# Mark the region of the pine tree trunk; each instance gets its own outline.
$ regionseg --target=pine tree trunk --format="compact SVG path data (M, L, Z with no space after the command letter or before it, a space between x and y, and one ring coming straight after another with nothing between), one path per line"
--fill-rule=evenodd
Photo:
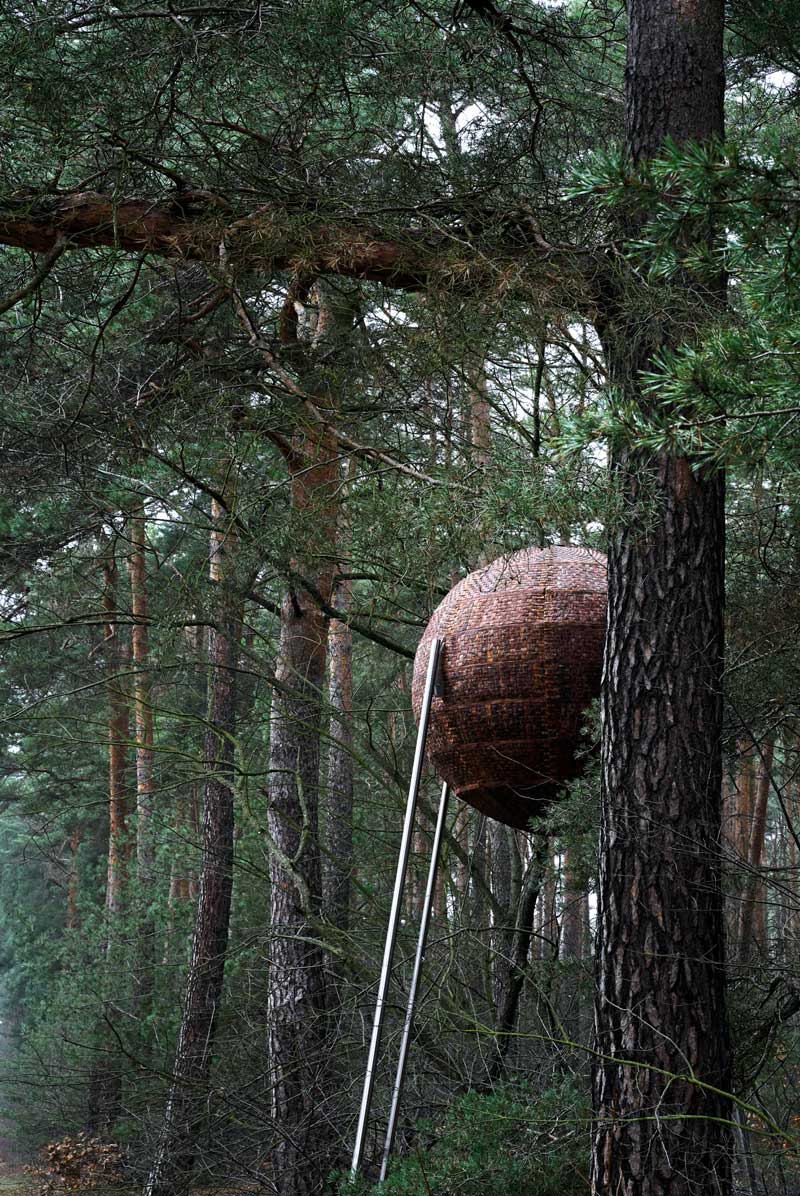
M153 993L155 958L155 924L153 910L153 899L155 880L154 777L154 726L150 677L145 522L143 505L139 504L130 517L129 524L131 543L129 566L133 623L131 637L131 648L134 673L134 699L136 754L136 845L139 953L135 973L135 998L138 1017L142 1017L149 1008Z
M494 979L494 995L496 1011L495 1028L495 1050L488 1068L490 1079L498 1080L505 1068L517 1019L531 948L536 904L541 892L549 855L547 839L542 837L535 845L534 852L523 877L513 927L507 937L507 953L497 962Z
M787 954L800 954L800 851L798 851L798 837L800 833L800 782L794 782L787 805L788 823L787 827L789 846L789 861L790 871L788 887L791 894L791 901L787 925Z
M561 1019L568 1038L575 1042L581 1041L583 1032L580 982L582 970L579 966L583 956L584 934L587 900L586 886L578 882L571 859L571 854L568 849L564 851L563 864L564 887L561 919L560 958L570 965L566 970L565 983L561 991Z
M112 545L104 565L104 610L108 620L105 625L104 638L109 676L107 687L109 710L108 733L109 755L109 830L106 899L106 911L109 924L109 938L113 933L113 921L122 910L125 902L124 888L127 875L127 822L128 810L127 771L128 741L130 733L128 699L117 676L128 664L130 653L121 643L117 615L118 568Z
M764 747L763 757L760 761L747 860L748 872L740 911L739 934L739 958L742 963L749 959L754 947L763 952L766 947L765 888L759 874L763 858L774 749L774 738L770 737Z
M231 515L213 500L210 575L217 588L217 617L208 637L209 669L209 704L204 756L205 791L199 895L171 1089L156 1155L145 1189L146 1196L169 1196L188 1187L196 1151L196 1140L206 1106L219 1005L222 996L233 883L234 804L234 741L236 710L236 674L240 625L239 609L228 584L235 559L236 539L229 525Z
M541 897L542 915L540 946L540 958L548 960L558 959L559 949L560 928L556 905L557 877L554 860L551 854L546 866L544 884Z
M319 840L319 794L320 738L329 623L303 589L292 589L282 603L279 651L270 730L268 831L270 838L271 947L268 1007L272 1116L279 1139L272 1157L280 1196L303 1196L320 1190L329 1168L331 1130L324 1114L325 1077L328 1050L327 989L323 951L315 941L315 925L323 912ZM335 543L339 465L335 444L313 427L294 437L293 508L296 516L314 515L316 533L330 545ZM332 568L315 569L310 579L326 601L331 600ZM306 562L306 577L314 566Z
M325 673L326 623L311 603L292 594L283 602L279 662L272 705L268 828L270 837L271 927L270 981L268 1007L272 1115L279 1142L273 1155L276 1179L281 1196L301 1196L319 1190L327 1168L326 1129L320 1124L325 1070L327 992L322 948L316 945L312 925L321 915L321 884L318 833L318 805L321 692Z
M755 771L754 746L752 742L748 742L743 748L743 753L740 773L739 804L739 816L737 822L736 849L740 860L745 866L749 858L749 848L755 801Z
M492 996L496 1021L497 1010L502 999L508 964L511 956L513 929L521 879L521 871L516 842L512 828L491 819L488 828L491 862L489 873L492 894L497 907L503 911L503 916L494 913L492 919L492 932L490 940L491 956ZM512 852L517 858L513 859Z
M603 693L602 806L598 916L599 944L596 1011L595 1113L592 1190L598 1196L708 1196L730 1192L730 1051L725 1002L723 906L720 879L723 613L724 603L724 478L695 469L689 460L630 449L617 453L613 468L626 513L609 544L609 613ZM665 141L723 136L723 0L677 3L672 0L630 0L626 100L628 150L636 161L657 154ZM628 400L648 410L638 379L657 351L681 333L667 333L662 316L630 315L612 299L600 328L613 382ZM685 297L691 302L692 283L685 279ZM635 237L638 228L628 223L624 234Z
M320 743L329 627L312 597L300 583L291 586L281 608L280 642L271 710L268 808L271 944L268 1003L271 1109L277 1141L272 1157L274 1179L279 1196L304 1196L321 1191L331 1167L333 1130L326 1102L331 1097L326 1080L333 1049L324 953L316 940L323 907L319 830ZM331 600L339 515L341 475L338 446L311 409L302 412L287 459L291 477L292 517L301 528L303 550L292 562L292 569L311 584L326 604ZM292 312L284 329L284 343L299 366L303 390L321 407L336 410L342 363L349 360L358 294L346 285L317 283L318 313L310 344L303 344L292 330Z
M579 960L582 956L583 923L584 919L584 905L586 898L584 887L576 882L575 873L571 863L569 849L564 852L564 884L560 952L561 958L568 960Z
M353 718L352 714L353 680L352 633L348 624L333 619L330 627L329 640L329 700L331 711L326 812L325 910L327 920L339 930L346 931L348 927L352 868L353 818ZM333 592L333 607L350 611L352 582L340 581Z
M119 919L125 908L128 870L127 818L128 812L127 767L129 728L129 706L119 676L128 662L129 652L121 644L117 613L118 568L113 542L109 546L103 562L103 606L107 621L104 627L104 645L108 678L106 689L108 700L108 800L109 820L106 891L105 898L106 922L105 960L108 973L106 983L114 998L103 1001L103 1017L97 1029L97 1038L100 1056L90 1069L86 1132L103 1135L110 1133L119 1116L122 1084L117 1039L113 1029L119 1018L119 1009L125 972L122 964Z
M189 814L186 793L179 792L176 796L174 818L173 823L175 848L172 858L170 870L170 880L168 902L170 909L189 899L190 887L187 857L187 841L189 837Z

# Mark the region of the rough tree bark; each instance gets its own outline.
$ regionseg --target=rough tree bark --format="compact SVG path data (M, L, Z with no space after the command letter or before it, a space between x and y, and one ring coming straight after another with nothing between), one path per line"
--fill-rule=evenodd
M618 453L612 467L626 511L609 544L609 613L603 693L602 784L596 1019L595 1128L592 1183L595 1196L706 1196L730 1192L730 1055L725 1000L723 911L720 881L720 835L724 562L724 479L695 468L690 460L632 449ZM626 131L629 150L635 162L657 154L668 136L678 142L719 137L723 134L723 0L630 0L626 92ZM613 382L626 397L648 410L638 379L657 350L683 334L669 331L662 316L630 315L612 299L600 328ZM685 277L682 297L691 304L695 286ZM636 226L628 220L623 233L635 236Z
M195 1155L197 1130L202 1121L207 1101L218 1011L223 988L233 882L234 810L234 742L236 711L236 674L240 628L239 603L228 584L233 566L236 543L229 512L213 499L210 562L210 578L216 586L216 618L208 636L209 683L207 728L204 753L205 789L199 895L172 1084L155 1158L145 1189L145 1196L170 1196L189 1187Z
M353 818L353 726L352 711L353 687L352 632L348 625L338 620L333 620L330 627L329 650L329 699L331 711L329 734L326 822L325 909L327 920L339 930L346 931L348 927L352 866ZM350 611L352 583L343 579L336 585L333 595L333 606L338 610Z
M278 1142L273 1153L273 1174L280 1196L304 1196L321 1190L332 1163L332 1134L325 1081L331 1051L325 957L316 932L323 907L319 839L319 778L322 701L328 641L328 619L305 591L293 585L283 600L270 733L269 777L270 905L272 931L268 1004L271 1111ZM303 527L304 558L292 561L292 569L310 581L329 606L332 592L341 477L338 446L312 412L301 409L287 460L290 474L293 518ZM318 288L319 312L311 346L301 345L293 336L288 346L298 367L304 392L314 395L320 407L336 408L337 364L349 353L356 298L349 289Z
M318 833L321 696L325 673L328 624L313 600L292 590L283 600L278 664L271 716L269 770L270 903L272 931L268 1009L272 1119L280 1138L272 1159L280 1196L301 1196L319 1190L327 1168L327 1145L319 1122L325 1069L327 993L323 951L315 940L313 927L321 915L321 871ZM329 464L336 456L331 444L313 440L305 446L307 460L316 460L293 478L296 504L339 475ZM332 581L316 575L315 583L328 600Z

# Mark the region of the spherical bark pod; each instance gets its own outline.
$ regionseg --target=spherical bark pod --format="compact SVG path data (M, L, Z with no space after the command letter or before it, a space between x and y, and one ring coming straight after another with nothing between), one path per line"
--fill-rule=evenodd
M421 639L415 659L412 692L414 715L419 718L431 640L436 636L443 640L439 687L433 699L427 743L427 758L441 778L449 783L458 796L491 817L515 827L525 828L581 770L580 731L583 712L600 691L607 599L606 557L582 547L556 547L526 550L498 559L460 581L436 609Z

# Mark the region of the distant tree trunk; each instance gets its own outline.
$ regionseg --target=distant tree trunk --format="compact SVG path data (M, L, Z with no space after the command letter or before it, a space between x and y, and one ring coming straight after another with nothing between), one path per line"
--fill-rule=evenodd
M65 924L67 929L76 930L80 925L80 919L78 905L78 891L79 881L78 860L81 838L79 826L74 826L68 840L68 868L66 894L66 913Z
M544 960L553 960L558 958L560 928L558 919L556 898L557 890L557 874L552 854L547 862L540 901L541 909L541 923L539 929L539 957Z
M750 741L742 746L742 752L739 787L739 816L737 820L736 849L738 856L742 863L746 864L749 858L749 848L755 801L755 771L754 744Z
M148 623L148 589L146 559L146 537L144 507L140 502L135 508L128 522L131 541L129 569L133 623L131 636L136 746L136 855L137 869L139 957L135 969L135 998L138 1015L142 1016L152 1002L155 959L155 925L153 909L155 878L154 779L154 726L150 672Z
M586 898L585 887L577 882L569 850L564 850L564 883L560 949L561 959L576 960L582 957L584 906Z
M119 1019L121 994L119 990L123 974L119 936L119 919L126 906L126 884L128 873L127 817L128 813L128 784L127 771L129 728L129 704L119 676L129 661L129 651L122 645L118 614L118 570L113 540L108 546L103 562L103 606L107 621L104 627L104 646L108 676L106 687L108 702L108 798L109 821L106 890L105 898L106 928L105 956L107 972L106 983L114 992L114 998L103 1002L103 1016L97 1031L99 1057L93 1064L90 1075L87 1108L87 1131L92 1134L108 1134L120 1115L121 1079L117 1038L113 1030Z
M596 1129L591 1167L594 1196L726 1196L730 1191L730 1049L725 1000L724 939L720 857L724 571L724 478L683 458L630 447L616 452L613 469L625 514L609 543L609 611L603 691L602 777L595 1083ZM626 84L626 146L635 162L657 155L668 136L679 142L723 136L723 1L629 0ZM683 337L684 327L669 329L657 304L652 315L631 308L610 279L607 307L598 323L614 386L646 414L653 400L642 391L640 377L658 351ZM623 235L632 239L641 234L641 220L628 211L623 218ZM676 284L687 304L697 301L697 286L688 275ZM704 294L712 305L721 303L725 284L721 279Z
M188 1187L194 1162L198 1127L202 1124L207 1099L218 1012L223 989L233 881L234 805L234 743L236 708L236 674L240 625L238 602L232 597L230 579L235 560L236 540L230 522L230 513L213 499L210 563L210 577L216 588L216 621L208 636L209 670L209 706L204 756L205 790L200 888L172 1084L155 1158L145 1189L146 1196L169 1196Z
M117 620L117 605L118 569L113 544L109 548L104 565L104 609L107 619L104 630L104 642L109 679L106 686L109 711L108 728L109 762L108 766L109 804L109 829L106 898L105 902L110 938L113 933L113 921L124 908L128 850L128 791L127 770L129 729L129 701L118 675L128 664L131 655L127 647L122 645L120 629Z
M791 894L791 903L788 915L786 928L787 942L787 955L797 955L800 944L800 855L797 838L800 833L800 782L795 782L787 804L789 855L789 864L790 870L788 887Z
M516 1022L529 959L534 925L534 914L548 862L549 849L547 839L542 837L537 843L522 880L513 928L508 937L508 954L498 961L495 969L494 990L496 1011L495 1032L495 1050L488 1069L491 1080L499 1079L505 1068Z
M485 926L487 918L486 893L487 859L487 818L483 815L473 822L472 851L470 873L469 900L469 920L474 930L479 931Z
M329 645L329 662L330 744L328 752L328 785L326 807L325 907L327 920L339 930L348 929L352 867L353 817L353 711L353 664L352 633L348 624L333 619L330 626ZM351 581L339 581L333 592L333 607L346 611L350 610L352 585Z
M579 965L583 957L587 900L586 885L578 880L571 858L572 854L568 848L563 855L563 872L564 880L559 953L562 961L573 966L567 969L566 982L561 991L562 1022L567 1036L574 1042L581 1040L582 1031L581 970Z
M770 737L765 743L763 755L758 768L756 793L747 858L748 870L740 911L739 934L739 957L741 962L747 962L755 946L762 951L766 948L765 894L763 882L759 874L763 858L768 809L768 801L771 788L771 774L774 755L774 738Z
M503 993L503 987L506 982L507 962L511 957L513 929L521 882L521 866L513 829L492 819L489 824L490 860L489 879L492 893L497 907L504 912L504 917L495 912L492 919L491 952L492 996L496 1015Z
M189 817L186 793L179 792L175 798L174 833L175 847L171 863L168 903L171 908L190 899L190 882L187 860L187 840L189 836Z

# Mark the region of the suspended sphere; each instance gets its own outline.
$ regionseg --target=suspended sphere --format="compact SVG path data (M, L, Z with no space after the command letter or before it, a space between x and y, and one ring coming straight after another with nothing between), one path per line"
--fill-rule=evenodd
M579 775L587 754L581 731L585 709L600 693L607 599L606 558L600 553L572 546L525 550L498 559L460 581L436 609L420 641L414 664L412 700L415 717L419 719L431 641L437 636L443 640L439 694L433 698L426 756L437 773L461 798L494 819L522 829L545 810L567 782Z

